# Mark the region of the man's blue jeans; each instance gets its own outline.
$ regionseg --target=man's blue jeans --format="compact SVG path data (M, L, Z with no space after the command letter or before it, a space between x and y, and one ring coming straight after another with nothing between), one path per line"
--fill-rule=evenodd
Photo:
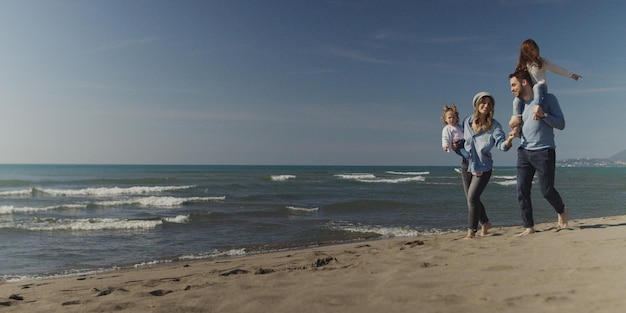
M554 149L545 149L534 151L527 150L520 147L518 150L517 167L517 185L518 201L524 228L529 228L534 226L533 211L531 196L532 183L535 173L537 174L541 192L544 197L553 207L558 214L564 212L565 206L560 195L554 187L555 181L555 161L556 157Z

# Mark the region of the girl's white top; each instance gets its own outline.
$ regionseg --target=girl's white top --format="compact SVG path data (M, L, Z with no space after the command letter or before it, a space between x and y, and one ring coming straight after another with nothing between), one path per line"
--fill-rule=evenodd
M540 83L547 85L546 72L549 71L562 76L570 78L573 74L565 69L555 64L544 58L541 58L543 62L543 65L540 69L536 64L528 63L527 68L530 74L533 81L533 84Z
M448 147L450 150L452 147L452 142L455 142L464 139L464 135L463 130L458 124L453 126L449 125L444 126L442 130L442 147Z

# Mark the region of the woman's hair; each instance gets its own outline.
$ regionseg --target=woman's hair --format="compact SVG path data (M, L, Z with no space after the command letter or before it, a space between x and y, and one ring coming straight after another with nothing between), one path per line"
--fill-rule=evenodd
M475 132L478 132L479 130L488 131L492 126L494 114L494 110L495 104L492 97L488 97L492 99L490 111L487 114L485 122L480 120L479 105L476 105L474 110L472 126ZM481 104L483 97L476 102Z
M540 55L540 51L538 46L535 41L531 39L528 39L521 43L519 58L516 66L516 70L522 70L527 69L527 65L530 64L536 65L540 69L543 65L543 61Z
M459 114L457 110L457 107L453 104L449 105L444 105L443 112L444 110L444 112L441 118L443 122L443 123L447 125L446 118L447 113L450 112L452 112L456 117L458 123L459 119Z

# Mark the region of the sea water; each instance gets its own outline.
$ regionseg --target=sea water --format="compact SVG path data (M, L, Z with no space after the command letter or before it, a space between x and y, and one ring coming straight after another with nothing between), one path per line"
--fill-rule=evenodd
M369 238L429 236L449 232L460 232L461 237L467 226L467 208L458 167L257 166L109 165L0 165L0 282L90 273L195 259L205 259L257 253ZM556 185L570 211L572 219L626 214L626 168L558 168ZM482 199L494 227L520 225L516 192L515 167L496 168ZM536 222L556 221L556 215L535 186L533 193Z

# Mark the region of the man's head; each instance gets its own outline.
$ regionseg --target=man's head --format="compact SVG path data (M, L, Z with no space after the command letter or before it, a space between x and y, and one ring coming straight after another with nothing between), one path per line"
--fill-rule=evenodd
M529 72L525 70L519 70L509 75L511 91L514 96L526 100L531 100L533 97L532 85L532 81Z

